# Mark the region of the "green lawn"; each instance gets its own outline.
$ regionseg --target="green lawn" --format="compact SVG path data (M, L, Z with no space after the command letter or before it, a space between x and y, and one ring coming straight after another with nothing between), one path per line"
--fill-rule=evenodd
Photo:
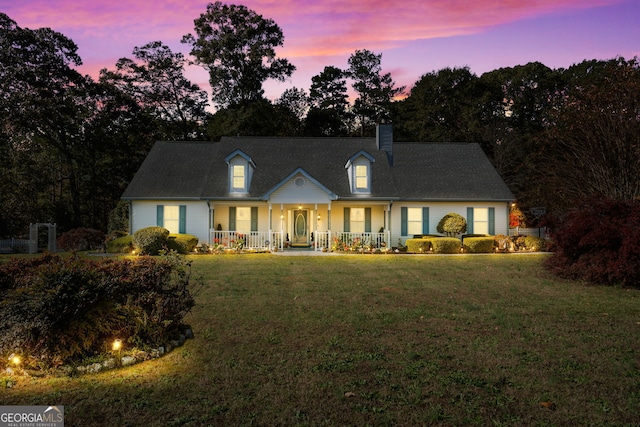
M552 278L541 265L545 255L416 256L382 255L295 257L260 254L252 255L192 257L195 274L203 276L206 285L197 298L198 304L188 319L197 337L164 357L127 368L75 378L20 378L13 388L0 388L0 405L65 405L65 426L351 425L481 425L560 425L639 425L640 413L640 290L590 286Z

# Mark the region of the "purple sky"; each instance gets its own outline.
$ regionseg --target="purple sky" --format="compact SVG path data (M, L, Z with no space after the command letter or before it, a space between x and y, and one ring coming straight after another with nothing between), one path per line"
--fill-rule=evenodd
M553 68L566 67L586 59L609 59L620 55L628 59L640 55L640 0L406 0L399 2L376 0L245 0L232 3L242 4L277 23L284 30L285 42L278 54L289 59L298 69L286 83L268 82L265 87L267 97L274 100L286 89L294 86L308 91L312 76L319 74L327 64L346 69L348 56L359 48L382 54L382 65L385 72L390 72L396 82L409 88L424 74L447 67L467 66L478 75L491 70L539 61ZM193 20L206 10L207 1L191 0L0 0L0 10L22 27L31 28L50 27L75 41L84 63L79 70L96 78L101 68L113 69L119 57L132 57L133 48L159 39L176 51L188 52L188 46L179 43L182 35L193 32ZM201 67L188 70L187 77L206 89L209 76Z

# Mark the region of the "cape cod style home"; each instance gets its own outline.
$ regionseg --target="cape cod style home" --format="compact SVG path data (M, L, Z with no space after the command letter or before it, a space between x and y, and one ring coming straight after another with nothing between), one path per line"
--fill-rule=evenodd
M419 234L438 234L435 227L446 213L455 212L467 218L469 234L508 234L508 211L513 195L477 144L461 143L394 143L392 124L379 124L376 138L317 138L227 137L218 142L156 142L121 198L130 202L130 232L158 224L173 233L186 233L196 235L201 243L231 246L241 238L245 247L273 249L300 246L331 249L332 242L356 240L371 247L390 247Z

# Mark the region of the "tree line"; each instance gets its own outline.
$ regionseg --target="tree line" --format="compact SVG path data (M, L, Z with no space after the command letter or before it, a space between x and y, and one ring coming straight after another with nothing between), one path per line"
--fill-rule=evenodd
M156 140L216 140L225 135L286 136L373 136L377 120L392 120L396 140L410 142L467 142L480 144L516 196L522 210L544 205L549 212L561 213L578 200L597 194L626 202L640 199L640 68L637 59L585 60L566 69L552 69L538 62L496 70L477 76L466 67L442 69L424 74L410 89L398 86L389 73L382 72L382 55L363 49L350 54L346 70L329 64L311 80L309 88L287 88L276 101L265 99L263 85L268 79L286 80L296 69L286 58L278 58L274 50L285 42L278 24L243 6L214 2L194 22L194 32L181 38L191 49L189 59L158 40L133 49L132 57L119 59L112 69L102 69L97 81L75 70L83 63L72 40L48 28L30 29L21 27L7 15L0 14L0 236L24 234L30 222L56 222L62 231L82 226L106 231L120 196ZM212 97L185 77L185 67L193 62L208 71ZM356 95L349 100L349 84Z

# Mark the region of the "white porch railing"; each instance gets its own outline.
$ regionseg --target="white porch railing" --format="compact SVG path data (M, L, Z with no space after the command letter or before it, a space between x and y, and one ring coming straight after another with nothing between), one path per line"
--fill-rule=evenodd
M390 246L390 232L388 231L378 233L364 232L365 233L347 232L315 231L313 245L315 250L319 251L324 249L329 250L343 250L378 249L384 248ZM228 249L234 248L239 249L267 249L271 250L275 249L284 250L284 233L279 231L242 233L234 231L230 231L210 230L210 244L216 246Z
M371 232L365 232L361 233L353 232L346 232L316 231L314 245L316 250L349 250L372 249L378 249L390 246L390 232L388 231L375 233Z
M272 249L274 248L283 249L283 233L274 231L268 232L255 232L243 233L235 231L230 231L210 230L210 241L211 245L220 245L225 248L250 249Z

